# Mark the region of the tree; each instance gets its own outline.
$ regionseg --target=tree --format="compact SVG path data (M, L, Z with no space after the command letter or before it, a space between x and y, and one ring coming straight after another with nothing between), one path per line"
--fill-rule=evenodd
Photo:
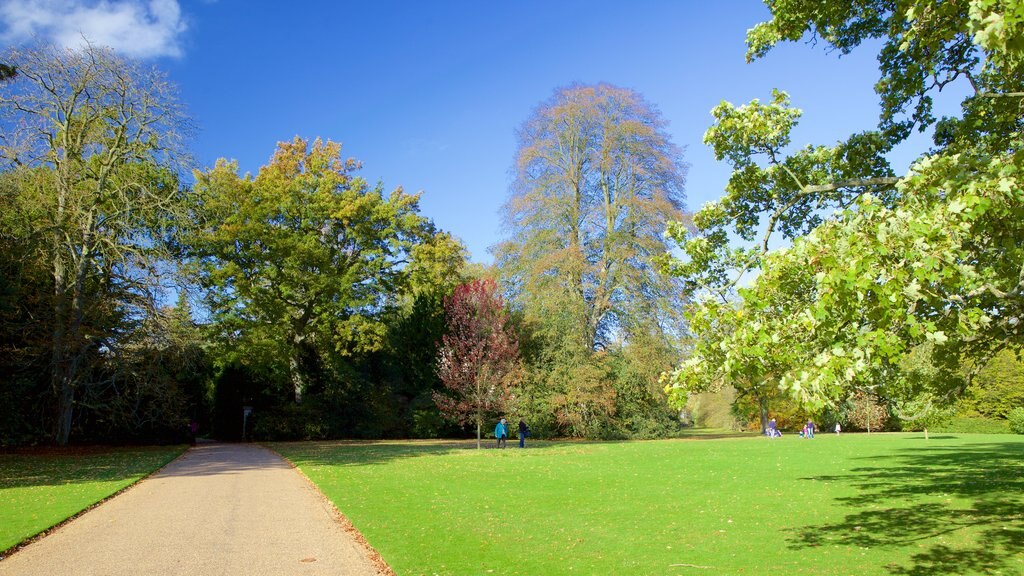
M175 307L162 307L119 335L117 346L106 350L89 375L100 383L82 390L78 420L86 424L79 433L80 437L92 442L119 441L181 442L186 436L187 426L192 418L201 421L205 431L208 424L207 407L208 385L212 376L212 369L199 332L190 315L187 300L182 296Z
M979 415L990 418L1005 418L1015 408L1024 406L1024 365L1021 361L1020 350L1004 349L994 356L979 372L957 405L958 412L969 415Z
M295 402L300 404L311 376L330 365L331 359L376 350L382 346L386 328L380 316L408 286L410 275L427 273L432 257L447 259L457 250L443 248L455 243L448 235L438 233L431 222L418 214L418 195L408 195L399 188L386 197L380 185L372 187L352 173L360 166L354 159L342 160L340 144L316 140L311 147L305 139L280 143L270 162L254 177L239 175L236 163L220 160L212 170L196 173L196 213L204 225L187 242L193 268L203 285L209 289L209 306L216 316L222 339L270 362L287 364Z
M162 240L182 210L183 194L177 176L183 158L182 139L188 132L188 122L176 100L175 89L159 71L116 55L110 50L89 45L79 51L48 48L9 52L5 60L15 67L18 74L0 85L0 111L5 125L0 150L6 169L17 173L17 215L30 223L33 256L48 264L52 291L49 316L51 386L56 397L55 442L67 444L88 363L100 349L115 346L117 334L124 322L144 316L154 308L158 263L170 257Z
M788 136L798 115L784 93L776 93L771 104L736 107L725 102L715 110L716 123L704 138L735 167L725 198L694 215L695 234L678 224L669 230L686 255L682 261L665 260L666 269L721 301L739 297L736 309L743 314L729 331L698 332L698 351L668 379L679 399L704 376L730 381L747 374L757 359L750 342L772 342L773 383L811 407L834 405L856 389L876 389L893 403L950 403L963 389L957 378L935 378L931 388L908 386L900 367L902 359L925 343L934 345L936 364L953 373L965 361L980 368L992 353L1020 342L1024 309L1024 195L1019 177L1024 164L1020 143L1024 124L1018 108L1024 96L1024 48L1019 44L1021 3L978 1L921 6L908 2L769 2L774 17L749 32L750 57L762 57L777 41L801 39L808 32L846 53L870 38L881 38L881 121L878 131L855 135L835 147L811 147L787 154ZM935 148L922 156L905 177L895 179L882 155L914 129L934 128ZM971 92L963 102L961 118L933 118L930 93L955 81L968 82ZM751 242L757 230L766 231L756 248L729 248L729 231ZM755 267L761 272L748 288L735 290L737 274ZM768 239L779 230L793 245L769 251ZM693 314L713 319L714 306L704 303ZM715 365L717 356L744 360Z
M453 293L456 287L467 281L464 269L466 265L466 250L460 243L454 241L427 247L432 253L429 259L417 258L410 280L411 290L386 314L387 335L385 347L367 357L370 378L378 390L386 391L394 408L391 415L394 426L388 432L396 436L420 438L441 436L450 428L441 416L433 399L433 393L443 387L438 377L437 368L438 353L445 330L445 299Z
M447 327L438 356L438 374L447 391L434 394L435 401L444 416L461 424L472 423L476 426L477 448L480 448L481 432L485 417L505 408L510 398L511 386L520 375L519 346L496 282L492 280L476 280L458 287L445 302L445 312Z
M35 222L23 216L20 204L21 174L0 173L0 383L0 445L33 444L53 438L54 419L49 366L52 328L46 320L52 312L52 283L49 263L39 259L32 239Z
M518 131L519 148L515 157L513 194L505 208L505 222L513 235L497 247L497 265L520 305L537 318L561 318L575 345L587 350L606 347L614 340L638 331L678 331L681 294L677 281L658 274L650 259L668 248L661 234L667 221L683 218L683 185L686 168L679 149L672 145L659 112L636 92L606 84L574 85L560 89L534 112Z
M524 391L534 423L553 425L555 433L579 436L618 435L636 427L651 429L665 424L663 395L657 383L659 373L678 360L680 341L685 332L682 312L687 297L679 280L659 274L653 258L669 249L662 234L667 221L685 218L683 184L687 168L665 130L666 123L657 110L637 92L605 84L562 87L538 107L519 130L514 170L516 176L504 216L511 236L496 247L496 260L503 284L529 335L530 346L525 356L530 368Z
M871 433L873 428L877 430L883 426L888 416L888 410L880 400L868 391L858 390L850 397L847 415L850 423Z

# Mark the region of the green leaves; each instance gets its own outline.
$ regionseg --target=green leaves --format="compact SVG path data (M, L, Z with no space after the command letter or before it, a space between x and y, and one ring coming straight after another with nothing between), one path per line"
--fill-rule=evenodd
M755 99L748 104L738 107L724 101L710 111L716 123L705 133L703 142L713 148L717 160L727 159L738 169L750 164L752 156L756 154L778 154L790 144L789 134L802 113L799 109L789 108L790 100L787 93L773 89L771 104L764 105Z
M233 346L272 342L275 346L274 358L261 358L289 364L297 398L301 397L306 378L300 358L311 354L326 363L333 354L346 355L380 349L386 332L380 314L416 285L447 281L444 277L461 264L464 251L450 236L437 234L431 222L418 214L418 197L397 189L386 196L380 186L371 187L354 173L359 163L341 158L339 144L317 140L311 144L300 138L279 145L269 164L260 169L256 177L238 175L236 164L220 160L212 170L196 174L196 213L203 218L203 228L190 239L194 270L210 290L210 308L220 319L237 318L225 325L224 339Z
M770 3L773 19L749 31L750 57L762 56L777 41L801 39L809 31L845 52L871 37L886 38L880 57L882 76L877 88L882 100L881 131L857 134L835 146L788 150L788 133L799 116L783 93L775 93L771 104L719 105L713 112L716 122L704 139L735 168L724 198L694 215L695 231L670 228L668 236L678 242L685 259L664 258L663 268L720 299L701 301L691 313L691 327L697 338L693 356L666 379L673 398L726 383L756 393L768 386L779 386L812 408L831 404L856 389L871 389L891 401L910 402L928 396L928 405L946 403L961 388L954 378L937 378L910 386L900 362L923 345L934 351L934 361L947 371L958 371L962 358L983 359L1008 343L1020 344L1024 301L1024 194L1019 176L1024 166L1019 96L1024 89L1017 65L1017 41L1012 32L1024 19L1020 2L979 1L963 4L826 3L780 0ZM967 77L977 93L965 99L963 118L942 120L935 136L941 147L922 157L902 180L894 178L883 155L912 128L932 125L930 90ZM789 248L772 250L769 241L776 230L793 241ZM744 274L756 267L760 273L745 289L734 289ZM757 242L756 234L762 234L757 248L731 248L730 239ZM988 59L978 59L979 45Z

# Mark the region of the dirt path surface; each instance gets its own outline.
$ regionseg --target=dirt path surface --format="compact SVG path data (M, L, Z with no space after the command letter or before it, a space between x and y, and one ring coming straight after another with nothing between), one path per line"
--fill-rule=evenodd
M331 506L300 474L274 453L253 445L210 444L196 447L142 483L101 505L0 562L0 575L226 575L372 575L377 574L365 551L338 523Z

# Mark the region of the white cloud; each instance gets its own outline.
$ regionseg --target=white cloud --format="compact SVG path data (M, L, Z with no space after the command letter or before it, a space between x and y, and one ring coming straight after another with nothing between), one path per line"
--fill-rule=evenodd
M187 29L177 0L0 0L0 41L6 44L16 44L37 39L46 40L62 46L74 47L81 46L84 38L93 44L107 46L126 55L143 58L163 56L181 57L180 35Z

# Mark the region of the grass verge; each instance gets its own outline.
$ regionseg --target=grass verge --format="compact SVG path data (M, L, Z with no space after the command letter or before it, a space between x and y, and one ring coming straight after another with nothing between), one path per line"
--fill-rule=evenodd
M34 451L0 455L0 558L10 549L135 483L170 462L184 451L185 446L120 448L102 447L78 447L62 449L39 449Z
M762 437L610 443L535 443L525 450L470 449L463 443L279 443L272 446L301 468L369 540L398 574L835 574L1024 574L1024 437L1009 435L935 435L926 441L921 434L822 435L810 441L791 435L775 441Z

